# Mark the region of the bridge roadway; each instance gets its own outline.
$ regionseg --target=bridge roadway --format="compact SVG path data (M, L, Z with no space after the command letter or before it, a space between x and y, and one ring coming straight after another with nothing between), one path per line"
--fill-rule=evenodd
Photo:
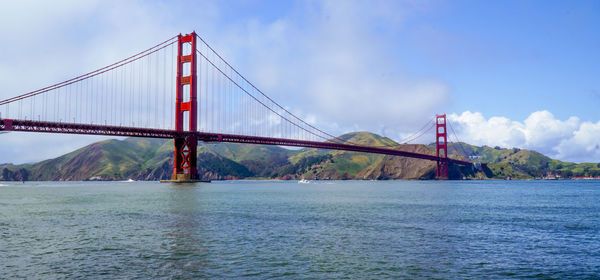
M157 138L165 138L172 139L178 136L190 136L195 135L197 139L206 142L223 142L253 144L305 147L322 149L341 150L408 157L434 161L442 161L446 160L450 163L461 165L472 165L472 162L457 159L447 158L447 159L431 155L404 151L387 148L382 148L330 142L322 142L266 137L200 132L185 132L181 133L174 130L169 130L102 125L36 121L30 120L0 119L0 131L44 132L51 133L120 136Z

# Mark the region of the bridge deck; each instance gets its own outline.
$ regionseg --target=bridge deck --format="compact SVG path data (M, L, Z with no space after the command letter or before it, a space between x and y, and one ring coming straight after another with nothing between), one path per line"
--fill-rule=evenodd
M173 138L177 136L181 136L195 134L198 140L209 142L222 142L255 144L289 146L361 152L399 156L435 161L446 160L433 155L410 152L393 149L327 142L310 141L278 138L253 136L199 132L187 132L179 133L174 130L168 130L115 126L87 124L49 122L28 120L4 119L0 119L0 130L10 131L39 132L71 134L120 136L160 138ZM461 165L471 165L471 162L457 159L447 158L448 162Z

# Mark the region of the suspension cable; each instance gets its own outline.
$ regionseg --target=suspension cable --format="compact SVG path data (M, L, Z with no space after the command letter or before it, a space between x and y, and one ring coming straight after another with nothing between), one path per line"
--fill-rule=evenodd
M272 99L259 89L242 75L224 59L222 58L220 54L215 51L203 38L198 35L196 35L212 52L232 70L247 83L259 93L273 103L274 105L302 123L315 130L327 136L326 138L321 135L316 135L316 134L298 126L300 128L318 137L328 140L337 140L342 142L346 142L338 137L337 137L323 131L306 122L300 118L290 112ZM220 73L221 72L231 80L237 86L248 94L249 94L246 90L241 88L239 84L235 82L225 74L219 69ZM268 108L265 104L259 101L253 97L253 98L259 102L264 106ZM273 110L269 108L268 109L280 116L282 116ZM211 64L216 67L212 62ZM331 139L327 139L328 136ZM290 122L292 121L285 119Z
M419 130L399 141L399 143L407 143L411 141L415 140L420 137L421 137L421 135L417 136L415 136L425 130L426 131L428 131L432 125L433 117L431 117Z
M150 48L126 58L104 67L95 70L68 80L58 83L33 91L0 101L0 105L2 105L34 96L43 93L59 88L96 76L106 72L122 66L133 62L151 54L176 42L177 41L170 42L178 36L174 36Z
M462 145L461 143L463 143L458 137L454 129L453 128L452 124L449 122L447 122L450 126L452 132L457 141L458 145L462 151L465 156L470 157L471 155L471 154L466 152L466 151Z

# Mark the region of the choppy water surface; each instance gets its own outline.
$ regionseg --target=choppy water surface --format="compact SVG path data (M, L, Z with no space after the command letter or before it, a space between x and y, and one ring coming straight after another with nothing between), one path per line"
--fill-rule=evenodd
M521 182L511 181L484 182L358 181L298 183L294 182L219 182L189 186L178 186L148 182L96 182L74 183L36 182L21 184L0 182L0 278L268 278L527 278L600 278L600 181Z

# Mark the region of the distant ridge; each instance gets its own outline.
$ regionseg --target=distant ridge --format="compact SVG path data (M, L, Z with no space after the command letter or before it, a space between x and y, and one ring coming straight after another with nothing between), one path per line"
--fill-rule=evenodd
M199 172L202 179L219 180L246 179L372 179L376 180L397 179L435 179L435 163L430 161L400 157L342 151L308 149L291 150L275 146L222 143L199 143L198 160ZM157 180L170 178L172 170L173 145L171 140L138 138L128 138L124 140L106 140L92 144L59 157L32 164L13 165L9 164L0 164L0 180L128 180ZM519 149L506 149L474 146L463 143L450 143L449 154L455 157L471 158L473 162L488 162L481 170L464 167L450 166L450 177L454 179L518 179L587 177L600 176L600 164L592 163L575 164L552 159L534 151ZM399 144L390 139L368 132L354 132L342 135L338 138L354 144L377 146L389 146L407 151L434 154L434 145Z

